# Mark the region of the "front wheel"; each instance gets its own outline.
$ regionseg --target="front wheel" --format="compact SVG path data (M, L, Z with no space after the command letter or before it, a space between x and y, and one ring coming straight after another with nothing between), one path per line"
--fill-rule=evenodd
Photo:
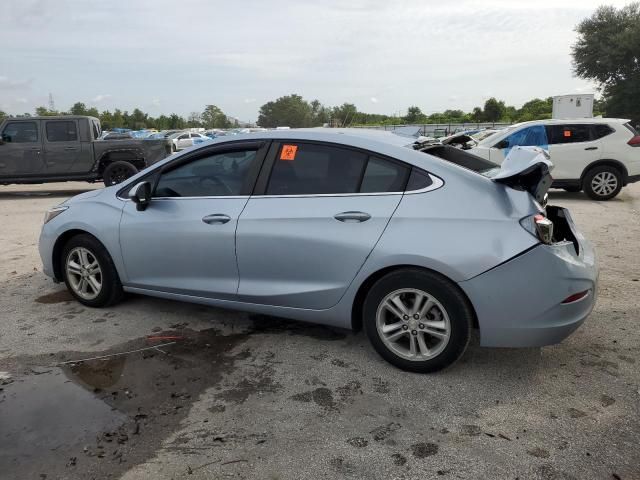
M115 161L115 162L108 164L103 173L103 180L106 187L118 184L124 181L139 172L138 169L132 164L126 161Z
M465 351L469 341L473 318L473 311L467 299L455 284L436 273L412 269L405 269L388 274L377 282L370 290L365 301L363 312L363 322L366 333L376 351L386 360L401 369L421 373L435 372L453 364Z
M93 236L85 234L72 237L64 247L62 255L62 267L65 283L69 291L79 302L91 307L102 307L111 305L118 302L123 297L123 290L118 274L111 258L105 247Z
M591 169L584 178L583 187L586 194L591 198L595 200L602 201L611 199L618 195L622 187L623 180L620 171L616 168L608 165L604 165Z

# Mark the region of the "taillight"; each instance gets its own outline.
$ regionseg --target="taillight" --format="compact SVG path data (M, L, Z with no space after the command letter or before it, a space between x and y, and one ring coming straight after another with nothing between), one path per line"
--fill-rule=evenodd
M640 135L636 135L628 141L628 145L632 146L633 147L640 147Z
M540 241L546 244L550 244L553 243L553 222L542 214L537 214L532 216L523 218L520 223L523 227L533 235L540 239Z

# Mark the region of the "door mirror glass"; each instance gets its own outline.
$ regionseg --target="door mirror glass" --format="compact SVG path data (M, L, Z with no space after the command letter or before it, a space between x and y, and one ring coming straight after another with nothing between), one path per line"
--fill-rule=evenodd
M151 198L151 185L149 181L144 181L137 184L133 187L129 193L129 197L136 205L137 211L144 211L147 207L150 202Z

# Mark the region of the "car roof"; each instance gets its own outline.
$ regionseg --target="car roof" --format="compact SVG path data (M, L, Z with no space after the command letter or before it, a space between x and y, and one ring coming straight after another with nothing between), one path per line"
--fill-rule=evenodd
M512 128L515 127L520 127L530 125L551 125L556 124L579 123L595 124L606 123L626 123L630 121L629 119L611 118L593 117L591 118L575 118L553 119L536 120L518 123L509 126Z

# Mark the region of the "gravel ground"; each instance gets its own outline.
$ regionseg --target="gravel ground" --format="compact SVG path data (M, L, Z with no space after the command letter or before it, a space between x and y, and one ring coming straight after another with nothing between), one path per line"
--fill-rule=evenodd
M482 349L474 341L461 361L446 371L432 375L407 374L388 365L372 351L363 334L181 303L133 296L113 308L92 311L71 300L62 286L54 284L41 273L36 243L44 210L92 186L82 183L0 187L0 426L0 478L92 478L157 479L254 478L281 479L344 478L403 478L640 479L640 337L637 326L640 319L640 183L627 188L612 202L596 203L579 194L552 191L550 203L569 207L578 226L596 245L601 269L599 298L593 313L582 328L560 345L538 349ZM74 360L134 351L130 353L81 363Z

